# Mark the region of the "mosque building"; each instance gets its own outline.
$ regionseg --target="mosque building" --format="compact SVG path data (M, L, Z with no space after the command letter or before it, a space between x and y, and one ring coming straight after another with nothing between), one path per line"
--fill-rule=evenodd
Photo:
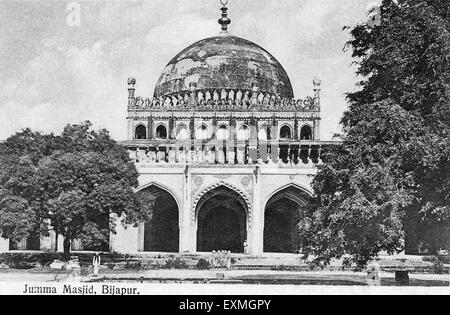
M128 78L128 111L127 120L128 140L123 142L139 172L139 186L136 193L150 195L155 201L152 219L137 226L124 227L118 223L115 234L111 233L108 246L110 252L133 254L149 252L191 254L223 250L251 255L261 255L265 253L296 253L302 250L298 239L297 224L312 195L311 182L326 149L337 143L320 141L321 110L321 80L312 78L310 95L300 99L294 98L294 92L287 72L274 56L260 46L245 39L233 36L228 31L228 8L224 4L220 20L221 30L219 35L196 42L176 55L164 69L156 85L152 99L136 96L137 79ZM52 234L48 237L7 246L6 240L0 242L0 251L34 249L49 251L62 249L62 241ZM72 251L82 250L83 246L78 242L73 242Z
M156 201L152 220L139 226L120 230L110 238L110 250L121 253L158 252L198 253L225 250L253 255L268 253L294 253L301 250L297 230L297 224L313 193L310 185L317 165L321 163L324 150L333 143L320 141L321 104L320 100L321 80L313 79L310 95L302 99L295 99L293 89L287 72L274 56L263 48L245 39L233 36L228 31L228 7L222 6L221 31L219 35L196 42L176 55L164 69L155 87L153 98L144 98L134 95L138 80L131 77L128 81L128 140L124 143L136 165L140 175L138 192L153 195Z

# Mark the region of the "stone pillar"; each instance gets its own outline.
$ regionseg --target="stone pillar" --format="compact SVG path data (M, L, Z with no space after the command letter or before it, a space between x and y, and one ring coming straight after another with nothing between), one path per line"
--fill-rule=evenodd
M190 139L193 140L195 139L195 114L193 114L193 115L190 119L189 127L190 131Z
M154 125L153 117L150 115L148 119L147 128L147 138L150 139L154 139L154 135L153 131Z
M237 120L235 117L231 116L230 118L229 139L231 141L234 143L236 142L237 138L237 129L236 131L237 124Z
M133 121L132 118L127 118L127 133L128 131L127 139L129 140L133 140L135 137L133 125Z
M172 113L172 117L169 119L168 126L168 139L171 140L176 139L176 136L175 131L176 133L175 126L175 119Z
M230 127L229 138L227 142L227 158L228 164L232 165L236 163L237 145L237 133L236 128L237 124L237 120L234 116L230 116Z
M241 165L245 164L245 146L246 145L242 146L242 144L239 144L237 147L237 163Z
M139 229L131 225L124 227L122 223L120 218L115 214L111 214L111 219L115 221L116 227L115 225L116 234L110 232L110 252L114 253L125 254L135 254L139 252Z
M191 214L191 208L192 198L191 194L192 188L192 177L191 170L188 165L185 170L183 202L181 206L180 224L180 254L192 253L196 253L196 232L193 227L192 223Z
M0 253L4 253L9 252L9 240L7 239L3 239L5 238L0 237Z
M57 250L57 245L56 232L54 230L50 230L49 232L51 243L51 252L56 252Z
M278 121L275 115L274 115L272 123L271 134L271 140L278 140L279 138L279 130Z
M64 251L64 237L61 235L57 235L57 240L55 240L57 245L57 247L56 252L61 253L65 252Z
M263 205L261 205L261 194L260 179L261 175L260 168L256 166L253 178L254 183L252 218L252 227L250 232L251 236L249 239L250 250L250 254L254 256L263 255L263 245L264 227L263 223L264 217L264 212Z
M227 163L230 165L234 165L236 160L235 145L228 145L227 148Z
M40 251L47 252L52 252L54 251L54 247L52 245L54 244L53 241L51 233L51 231L49 236L41 237L40 240Z
M143 252L145 249L145 223L143 222L138 225L138 249L137 247L138 252Z
M55 250L55 233L51 225L51 222L48 218L45 222L47 226L48 232L48 236L41 236L40 239L40 251L47 252L54 252Z
M216 139L217 127L217 119L215 116L212 121L211 139Z
M321 120L319 119L315 119L313 123L313 137L314 141L320 141L321 136L320 133L320 124Z
M254 163L258 160L258 152L257 148L258 140L258 121L256 118L252 117L250 121L250 133L248 156Z

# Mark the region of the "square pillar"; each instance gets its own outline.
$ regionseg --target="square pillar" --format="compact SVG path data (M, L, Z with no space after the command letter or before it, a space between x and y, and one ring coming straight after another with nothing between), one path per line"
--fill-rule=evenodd
M40 240L40 250L44 252L53 252L54 250L54 241L52 238L52 234L51 232L49 236L41 237ZM53 233L54 235L54 232Z
M55 236L55 240L56 248L56 252L61 253L65 252L64 251L64 237L61 235L57 235L57 240L56 237L56 233Z
M180 246L180 254L184 254L188 253L191 254L196 253L197 249L196 238L196 232L192 220L192 214L191 210L192 202L192 175L190 167L187 166L185 173L184 185L183 196L183 203L180 207L180 238L179 242Z
M261 195L260 180L261 174L260 169L261 168L257 167L254 176L254 189L253 198L252 221L252 227L249 233L249 253L253 256L258 256L263 254L263 245L264 227L263 223L264 217L264 212L263 205L261 205Z
M321 136L320 133L320 119L315 119L313 123L313 137L314 141L320 141Z
M190 201L191 199L189 195L187 198L183 199L183 204L180 210L180 214L179 223L180 221L179 230L180 234L179 241L179 254L192 254L196 252L196 236L192 225L191 218L191 210Z
M111 219L115 221L116 225L115 227L116 233L110 233L110 251L114 253L125 254L137 254L139 251L139 228L132 226L134 225L123 226L120 218L115 214L111 214Z
M138 251L140 252L144 252L145 246L145 222L143 222L139 224L138 229Z
M5 238L0 237L0 253L4 253L9 252L9 240L7 239L3 239Z
M127 134L128 132L127 136L128 140L133 140L134 138L134 129L133 122L132 118L128 118L127 121Z

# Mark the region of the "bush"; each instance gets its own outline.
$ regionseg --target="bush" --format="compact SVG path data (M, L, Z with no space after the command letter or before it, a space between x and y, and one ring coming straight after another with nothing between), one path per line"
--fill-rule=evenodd
M196 269L201 270L206 270L211 269L211 265L210 262L205 259L201 259L197 262L196 267Z
M55 260L65 261L64 254L60 253L20 253L11 252L7 253L0 254L0 263L4 263L13 269L29 269L34 268L38 264L42 266L47 266Z
M445 274L449 271L448 270L441 261L438 260L433 263L433 272L436 274Z
M173 257L168 260L167 259L164 268L167 269L188 269L188 264L182 258L178 257L175 258Z
M90 275L92 272L93 274L93 272L90 267L81 267L80 274L82 277L86 277Z
M127 261L125 267L126 270L138 270L142 269L142 263L139 261Z
M269 268L273 271L289 271L289 272L293 271L297 271L299 268L295 266L283 265L274 265L276 266L272 266Z

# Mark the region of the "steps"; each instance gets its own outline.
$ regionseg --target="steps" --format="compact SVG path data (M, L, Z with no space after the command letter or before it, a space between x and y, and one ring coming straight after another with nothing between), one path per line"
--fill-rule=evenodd
M145 270L168 269L197 269L196 266L200 259L210 260L211 255L207 253L203 253L184 255L161 253L141 253L134 255L121 255L106 253L101 254L101 262L103 267L113 270ZM263 256L249 256L241 254L232 254L232 270L251 271L312 271L308 265L301 261L299 255L289 254L267 254ZM439 260L432 256L382 256L377 259L377 263L381 270L389 272L401 270L407 270L412 272L439 273L449 272L450 268L449 264L442 264L442 261L449 262L448 255ZM0 263L15 269L29 269L36 268L36 265L47 266L56 259L61 259L60 254L38 253L7 253L0 256ZM92 257L93 253L85 253L77 252L72 255L77 256L82 266L88 267L92 265ZM336 260L325 270L332 271L336 271L343 270L341 260ZM178 264L174 264L174 260L178 258Z

